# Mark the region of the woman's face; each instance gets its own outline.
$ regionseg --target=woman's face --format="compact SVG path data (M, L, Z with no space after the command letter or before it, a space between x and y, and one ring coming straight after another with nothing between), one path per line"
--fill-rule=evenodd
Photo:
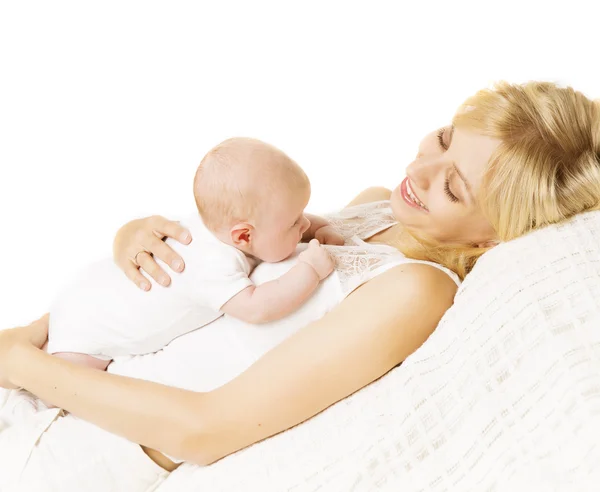
M494 232L489 222L483 217L476 200L483 175L492 154L500 144L499 140L449 126L425 136L421 143L416 158L407 168L407 177L392 193L391 204L393 213L402 224L416 231L439 241L484 246L495 239Z

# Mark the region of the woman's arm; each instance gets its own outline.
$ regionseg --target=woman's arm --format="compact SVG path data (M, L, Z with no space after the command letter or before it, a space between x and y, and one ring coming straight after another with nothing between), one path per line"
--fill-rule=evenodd
M3 361L0 357L0 378L6 373L10 383L24 387L41 398L101 427L146 446L195 463L209 464L231 453L302 422L380 377L402 361L427 339L452 301L456 288L452 280L442 272L427 265L411 264L393 268L362 286L322 319L309 325L286 340L229 383L209 393L195 393L140 380L122 377L73 365L48 355L26 343L15 344ZM0 332L0 354L3 344Z
M399 364L424 343L452 303L457 286L446 274L429 266L413 264L396 267L366 283L322 319L312 323L269 352L238 377L212 392L212 398L207 401L217 417L214 421L198 421L196 461L210 463L237 450L287 429L308 419L377 379Z

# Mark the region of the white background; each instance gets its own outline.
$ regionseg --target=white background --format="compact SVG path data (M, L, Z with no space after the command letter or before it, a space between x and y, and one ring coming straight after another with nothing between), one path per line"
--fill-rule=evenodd
M598 17L592 2L460 1L361 1L134 2L121 0L97 2L32 1L0 3L0 262L0 327L14 326L44 313L60 284L85 262L109 255L115 230L130 218L156 213L176 218L193 210L191 183L195 169L206 150L226 137L241 135L257 137L279 146L304 167L314 184L310 210L319 213L342 206L363 188L373 185L396 186L414 155L421 136L447 122L464 97L500 78L516 82L542 78L569 84L594 97L600 96L600 71L598 67Z

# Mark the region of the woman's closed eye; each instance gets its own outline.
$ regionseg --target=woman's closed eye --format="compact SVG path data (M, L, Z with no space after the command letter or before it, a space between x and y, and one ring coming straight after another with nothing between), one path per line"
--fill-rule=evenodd
M444 138L446 129L442 128L438 131L437 136L438 142L441 149L445 151L448 150L449 145L445 142Z
M445 127L438 130L437 137L440 148L444 151L447 151L449 147L449 143L446 143L446 139L447 135L446 130L448 129ZM450 186L450 180L449 176L445 178L444 187L444 191L449 200L454 203L458 202L459 198L451 191ZM453 134L451 132L450 136Z
M447 196L451 202L455 203L459 201L458 197L455 196L450 189L450 185L449 178L446 178L445 182L444 183L444 191Z

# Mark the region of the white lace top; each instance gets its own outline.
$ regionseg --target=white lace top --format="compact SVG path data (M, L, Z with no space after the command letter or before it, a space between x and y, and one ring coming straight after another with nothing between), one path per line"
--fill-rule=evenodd
M422 263L429 264L444 271L460 286L460 281L457 275L448 269L434 263L407 258L394 247L382 244L368 243L364 240L398 223L393 215L389 200L356 205L326 216L330 223L346 240L346 246L327 246L336 263L336 269L344 296L346 296L365 282L387 269L402 263Z

